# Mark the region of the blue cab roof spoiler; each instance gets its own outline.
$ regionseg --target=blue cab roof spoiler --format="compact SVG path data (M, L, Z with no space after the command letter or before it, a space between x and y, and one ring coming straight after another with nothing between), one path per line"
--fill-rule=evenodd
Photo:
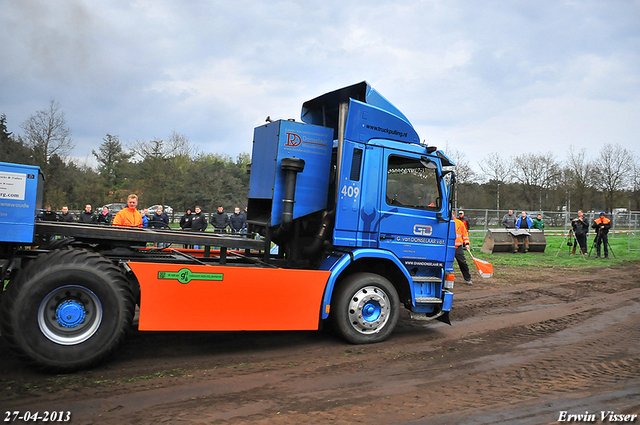
M387 112L406 122L411 127L410 122L404 114L365 81L330 92L303 103L302 107L301 120L306 123L338 129L338 111L340 103L347 102L352 99L374 106Z

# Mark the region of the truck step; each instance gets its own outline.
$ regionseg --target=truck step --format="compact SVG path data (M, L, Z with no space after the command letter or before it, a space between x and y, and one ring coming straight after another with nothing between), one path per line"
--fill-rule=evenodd
M415 282L421 282L419 283L426 282L431 282L440 283L442 280L442 278L435 276L412 276L412 280Z
M417 297L415 298L416 304L436 303L442 303L442 299L435 297Z
M419 313L409 312L410 314L410 318L413 320L430 321L436 319L444 314L442 311L440 312L434 316L428 316L424 313Z

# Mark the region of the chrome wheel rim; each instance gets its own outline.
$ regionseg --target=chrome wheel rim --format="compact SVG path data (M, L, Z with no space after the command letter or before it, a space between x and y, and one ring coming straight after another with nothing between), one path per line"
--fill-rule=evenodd
M43 300L38 311L38 324L41 331L50 341L62 345L74 345L82 343L91 337L100 326L103 314L102 306L96 294L85 287L76 285L67 285L51 291Z

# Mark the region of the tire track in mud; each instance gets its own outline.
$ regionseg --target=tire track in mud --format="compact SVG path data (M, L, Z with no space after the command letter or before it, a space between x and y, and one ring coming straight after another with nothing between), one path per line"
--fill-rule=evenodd
M496 309L507 308L511 308L530 303L540 297L540 294L533 291L516 291L511 293L505 293L503 296L480 299L457 301L452 308L451 315L452 319L458 321L462 321L480 314L485 314Z
M540 350L534 358L521 361L515 360L510 364L481 373L471 373L466 377L476 382L489 391L479 391L477 387L469 387L465 385L455 385L445 390L445 395L455 396L457 409L475 409L504 404L507 399L510 403L535 399L542 396L582 391L594 388L612 387L619 383L634 380L640 375L640 331L635 324L640 316L637 306L635 314L627 321L627 325L616 327L611 330L604 341L600 335L593 335L586 340L562 346L549 342L550 349L546 351ZM549 334L550 328L534 326L534 335L541 338ZM531 342L517 347L513 351L530 351ZM562 332L561 327L553 324L553 333ZM562 320L565 324L577 315L571 315ZM446 414L454 411L444 409L441 413ZM559 334L551 337L559 339ZM582 320L577 326L585 324ZM581 316L589 318L589 314ZM527 332L518 334L524 336ZM423 388L428 390L428 385Z
M396 397L415 399L414 408L426 407L425 399L429 400L429 409L434 414L448 414L463 409L476 409L499 405L506 402L533 400L542 396L603 387L640 376L640 355L629 351L628 339L639 340L640 332L634 325L618 327L608 335L608 341L603 342L600 336L596 335L587 340L576 343L568 343L563 347L557 344L562 338L559 333L572 331L571 327L590 327L589 321L598 321L605 310L601 308L592 308L584 311L528 325L507 329L503 329L444 345L442 349L449 351L457 348L456 344L464 350L466 346L474 351L485 351L484 341L494 341L493 352L516 346L513 351L529 352L529 348L521 347L551 338L558 340L547 344L554 347L531 359L525 354L520 354L524 359L487 371L471 372L462 379L463 385L459 385L461 374L454 374L446 381L453 384L433 391L433 383L416 385L417 392L408 392ZM408 383L408 376L431 375L438 382L438 374L450 360L443 361L430 357L435 362L425 367L422 361L411 362L410 371L393 375L393 378ZM344 366L335 370L321 369L321 373L353 372L353 368ZM414 353L415 358L426 359L432 351ZM507 338L496 338L494 334L508 332ZM471 355L478 364L488 359ZM468 385L470 379L478 385ZM640 347L636 345L632 349L638 351ZM372 405L365 403L364 410ZM639 317L637 313L631 323Z

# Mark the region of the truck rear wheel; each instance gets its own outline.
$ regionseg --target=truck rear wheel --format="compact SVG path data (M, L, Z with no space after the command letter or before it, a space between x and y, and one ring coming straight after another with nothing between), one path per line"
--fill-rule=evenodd
M132 322L135 307L130 288L122 272L107 259L93 252L76 249L63 249L44 254L26 266L9 285L2 307L2 333L9 345L19 356L39 369L54 372L69 372L94 366L113 354L123 341Z
M332 319L334 327L342 337L353 343L360 344L380 342L386 339L394 329L399 315L399 298L395 287L384 277L371 273L357 273L346 278L340 285L333 296Z

